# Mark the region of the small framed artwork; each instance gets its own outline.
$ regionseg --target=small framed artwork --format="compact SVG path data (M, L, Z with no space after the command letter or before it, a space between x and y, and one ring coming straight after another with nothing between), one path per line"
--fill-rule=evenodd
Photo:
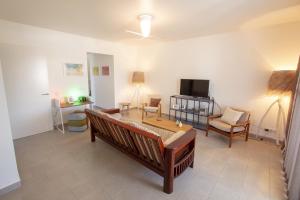
M64 72L65 76L82 76L84 75L83 68L83 64L66 63L65 63L64 66Z
M107 64L106 66L102 66L102 75L105 76L109 76L110 74L109 67Z
M98 66L94 66L93 69L93 75L96 76L100 76L100 71Z

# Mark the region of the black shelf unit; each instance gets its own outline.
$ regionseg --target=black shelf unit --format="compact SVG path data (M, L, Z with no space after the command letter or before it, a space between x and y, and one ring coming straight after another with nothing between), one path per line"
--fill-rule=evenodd
M200 117L208 117L208 116L213 114L214 109L214 105L215 103L213 98L207 97L209 98L201 97L195 97L180 95L172 95L171 97L170 95L169 110L169 119L173 118L174 119L178 120L183 121L186 123L193 125L193 127L203 130L207 129L206 128L206 123L204 123L200 121ZM173 106L176 105L175 107Z

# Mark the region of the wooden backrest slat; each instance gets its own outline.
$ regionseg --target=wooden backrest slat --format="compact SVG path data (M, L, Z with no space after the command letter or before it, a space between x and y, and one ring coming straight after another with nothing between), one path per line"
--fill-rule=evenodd
M108 128L104 119L101 118L100 120L103 126L103 130L104 130L106 136L108 136L112 138L112 134L110 133Z
M100 132L104 135L105 135L105 131L106 132L103 127L101 120L101 119L94 116L93 117L96 125L97 125L99 133Z
M152 140L152 139L145 138L148 146L149 146L150 153L152 157L156 164L157 165L159 166L160 164L158 157L158 156L154 151L154 146Z
M162 158L163 158L163 155L160 149L160 148L159 144L155 143L154 144L154 151L155 151L158 156L159 154L158 158L159 162L162 167L164 166L164 162Z
M119 126L114 124L113 126L115 131L116 131L117 135L119 135L119 138L126 147L129 147L129 145L125 139L122 132L119 128Z
M151 162L150 156L147 150L142 137L141 135L137 135L136 133L136 136L138 143L139 144L141 148L143 153L147 160Z
M141 152L146 160L149 162L151 162L151 159L149 154L144 143L142 136L137 134L134 134L135 138L136 138L137 144L140 148L141 150Z
M103 126L103 124L102 119L94 115L90 114L90 118L91 122L97 129L97 131L103 135L107 135L107 132Z
M91 115L90 116L91 122L95 127L99 133L104 134L105 134L105 131L103 131L102 126L100 122L100 118L95 117L97 116Z
M117 128L119 131L121 136L127 147L131 149L133 151L135 151L135 147L132 145L131 141L132 139L128 137L128 133L122 128L123 127L117 126Z
M121 143L119 140L119 138L113 129L111 123L108 122L104 120L104 122L106 125L109 131L109 132L113 138L115 143Z
M150 162L154 162L154 158L153 158L151 153L150 150L152 147L147 144L147 142L148 138L140 135L141 141L142 141L142 145L144 148L146 153L147 159L148 157Z
M142 150L140 145L137 139L137 137L135 133L131 131L130 130L130 134L132 138L134 141L135 145L138 150L139 154L140 157L144 157L144 155L143 150Z
M108 123L106 124L108 124L110 129L112 133L112 135L113 133L117 141L117 143L124 145L124 144L118 132L116 131L115 126L114 124Z
M112 133L116 136L118 143L124 145L124 143L120 135L116 130L115 128L115 124L108 123L108 124L110 128Z
M126 138L129 144L133 150L133 151L137 153L137 150L135 146L133 140L132 142L133 139L130 134L130 131L126 129L122 128L124 127L119 127L122 131L124 134L124 135Z

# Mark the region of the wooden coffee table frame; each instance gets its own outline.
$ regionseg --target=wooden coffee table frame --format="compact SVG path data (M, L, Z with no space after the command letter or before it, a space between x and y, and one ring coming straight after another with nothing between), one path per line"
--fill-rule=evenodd
M193 127L191 125L183 124L182 127L179 127L177 126L175 121L167 120L169 119L157 118L146 118L141 121L145 124L153 126L159 128L171 131L173 132L184 131L186 132L192 129Z

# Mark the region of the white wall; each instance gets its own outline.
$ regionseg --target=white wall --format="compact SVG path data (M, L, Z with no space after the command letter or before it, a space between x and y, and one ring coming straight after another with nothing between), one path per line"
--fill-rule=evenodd
M211 80L211 94L222 107L227 106L234 106L250 110L252 113L252 132L256 132L256 126L263 113L274 98L266 96L267 83L272 70L276 68L296 68L298 58L300 51L300 23L289 24L257 30L253 30L245 32L241 31L173 42L163 43L155 45L143 47L139 48L138 62L137 66L146 73L146 87L149 93L160 94L163 96L163 112L168 112L169 95L179 94L179 82L180 78L202 79L207 79ZM267 128L275 128L274 111L267 119L263 126Z
M0 44L17 45L23 45L29 48L34 48L38 47L43 53L47 61L49 72L49 79L50 91L52 95L58 95L63 96L75 94L84 95L88 95L87 67L87 52L114 55L114 60L115 90L116 96L115 103L125 100L130 99L130 94L127 92L131 90L129 79L131 73L136 66L136 61L137 51L136 47L85 37L31 26L14 23L2 20L0 20ZM82 63L84 64L85 76L79 77L65 77L63 71L63 64L67 62Z
M2 75L1 62L0 65L0 119L1 123L0 128L0 179L0 191L3 190L8 187L19 182L20 180L18 172L16 163L14 147L13 145L10 125L8 113L7 106L5 91L3 79Z
M114 76L114 69L113 56L111 55L89 53L88 56L88 65L90 65L91 77L91 86L92 96L94 97L95 101L95 105L102 108L110 108L114 107L115 97ZM102 73L102 66L109 66L109 76L104 76L100 73ZM94 76L93 73L93 69L96 65L99 68L100 74L99 76Z
M179 78L186 78L211 79L211 93L222 107L229 105L249 109L252 113L252 132L256 130L256 125L267 107L275 98L266 96L267 82L272 70L278 68L295 68L297 63L300 50L300 23L292 23L256 30L239 31L230 33L209 36L174 42L164 43L137 48L131 46L74 35L0 20L0 44L13 45L23 45L30 49L38 47L47 60L49 72L49 79L50 91L53 96L79 95L88 95L88 85L87 76L79 77L65 77L63 73L63 63L68 62L84 63L86 72L87 58L87 52L114 55L115 101L115 107L119 101L131 100L133 88L130 83L130 75L136 68L146 72L146 84L144 92L151 94L159 94L163 96L163 112L168 111L168 97L179 92ZM263 125L267 128L274 128L274 111Z
M118 107L118 102L130 100L131 96L131 86L129 80L130 75L136 65L137 48L131 46L100 40L65 33L31 26L14 23L2 20L0 20L0 46L4 52L6 47L18 50L23 49L27 49L27 55L33 57L38 50L40 56L44 58L48 67L49 89L52 97L56 97L88 95L87 59L87 52L114 55L114 75L115 79L114 83L115 95L115 100L111 104ZM84 66L85 75L81 77L75 76L64 76L63 64L68 62L71 63L82 63ZM22 104L22 98L27 98L23 96L19 100ZM9 120L14 121L12 117Z

